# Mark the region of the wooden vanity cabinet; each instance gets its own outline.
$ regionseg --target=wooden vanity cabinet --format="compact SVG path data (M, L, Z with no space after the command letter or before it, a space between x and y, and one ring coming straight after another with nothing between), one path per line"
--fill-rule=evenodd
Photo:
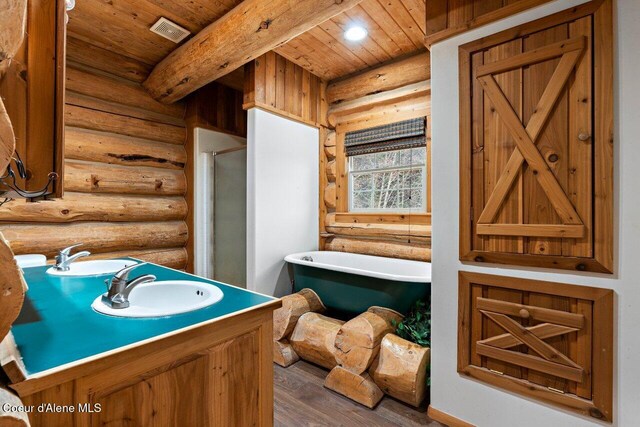
M460 258L464 261L506 264L613 273L613 85L612 0L596 0L565 11L460 46Z
M43 376L12 385L26 406L50 403L75 406L75 413L30 413L31 426L35 427L106 426L240 426L272 426L273 420L272 312L281 305L278 300L248 311L194 327L157 340L136 344L124 349L98 356L86 362L49 372ZM79 405L87 405L93 412L79 412Z
M613 421L613 291L582 286L465 272L459 272L458 373L462 374L507 390L562 407L603 421Z

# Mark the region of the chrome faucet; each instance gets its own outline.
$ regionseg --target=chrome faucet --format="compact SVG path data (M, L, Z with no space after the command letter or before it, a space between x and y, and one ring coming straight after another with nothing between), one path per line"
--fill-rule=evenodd
M128 300L130 292L138 285L155 281L156 280L156 276L149 274L140 276L130 280L127 279L132 270L148 263L140 263L122 269L116 273L111 280L104 280L108 288L108 292L102 296L102 302L114 309L120 309L129 307L129 300Z
M86 251L79 252L73 255L70 255L71 250L83 244L77 244L68 247L59 251L59 252L55 259L55 263L54 268L58 271L70 271L70 264L76 260L82 257L86 257L92 254L90 252Z

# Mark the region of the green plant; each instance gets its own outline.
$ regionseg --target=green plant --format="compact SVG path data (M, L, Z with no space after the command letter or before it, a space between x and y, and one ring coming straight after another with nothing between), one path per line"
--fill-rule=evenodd
M396 329L396 334L400 337L424 347L430 347L431 329L431 313L430 298L416 300L408 315L399 323L393 322Z

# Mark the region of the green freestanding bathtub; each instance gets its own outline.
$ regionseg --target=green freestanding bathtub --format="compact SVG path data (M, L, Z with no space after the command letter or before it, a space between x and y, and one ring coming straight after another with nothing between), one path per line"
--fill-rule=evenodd
M328 309L344 318L353 317L365 311L372 306L382 306L406 314L415 300L429 295L431 284L431 263L423 262L331 251L316 251L289 255L284 259L292 265L294 274L294 288L296 292L307 287L314 290Z

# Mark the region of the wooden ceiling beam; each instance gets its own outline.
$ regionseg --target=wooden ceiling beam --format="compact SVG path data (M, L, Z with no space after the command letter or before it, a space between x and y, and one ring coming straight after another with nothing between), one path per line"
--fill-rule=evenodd
M170 103L178 100L208 83L221 77L306 31L358 4L362 0L274 0L267 2L260 0L245 0L221 18L211 24L160 62L153 70L143 85L154 98L165 103Z
M357 74L329 82L327 89L327 99L330 104L336 104L394 89L430 79L430 53L426 51L414 55L385 63L378 67L366 70Z

